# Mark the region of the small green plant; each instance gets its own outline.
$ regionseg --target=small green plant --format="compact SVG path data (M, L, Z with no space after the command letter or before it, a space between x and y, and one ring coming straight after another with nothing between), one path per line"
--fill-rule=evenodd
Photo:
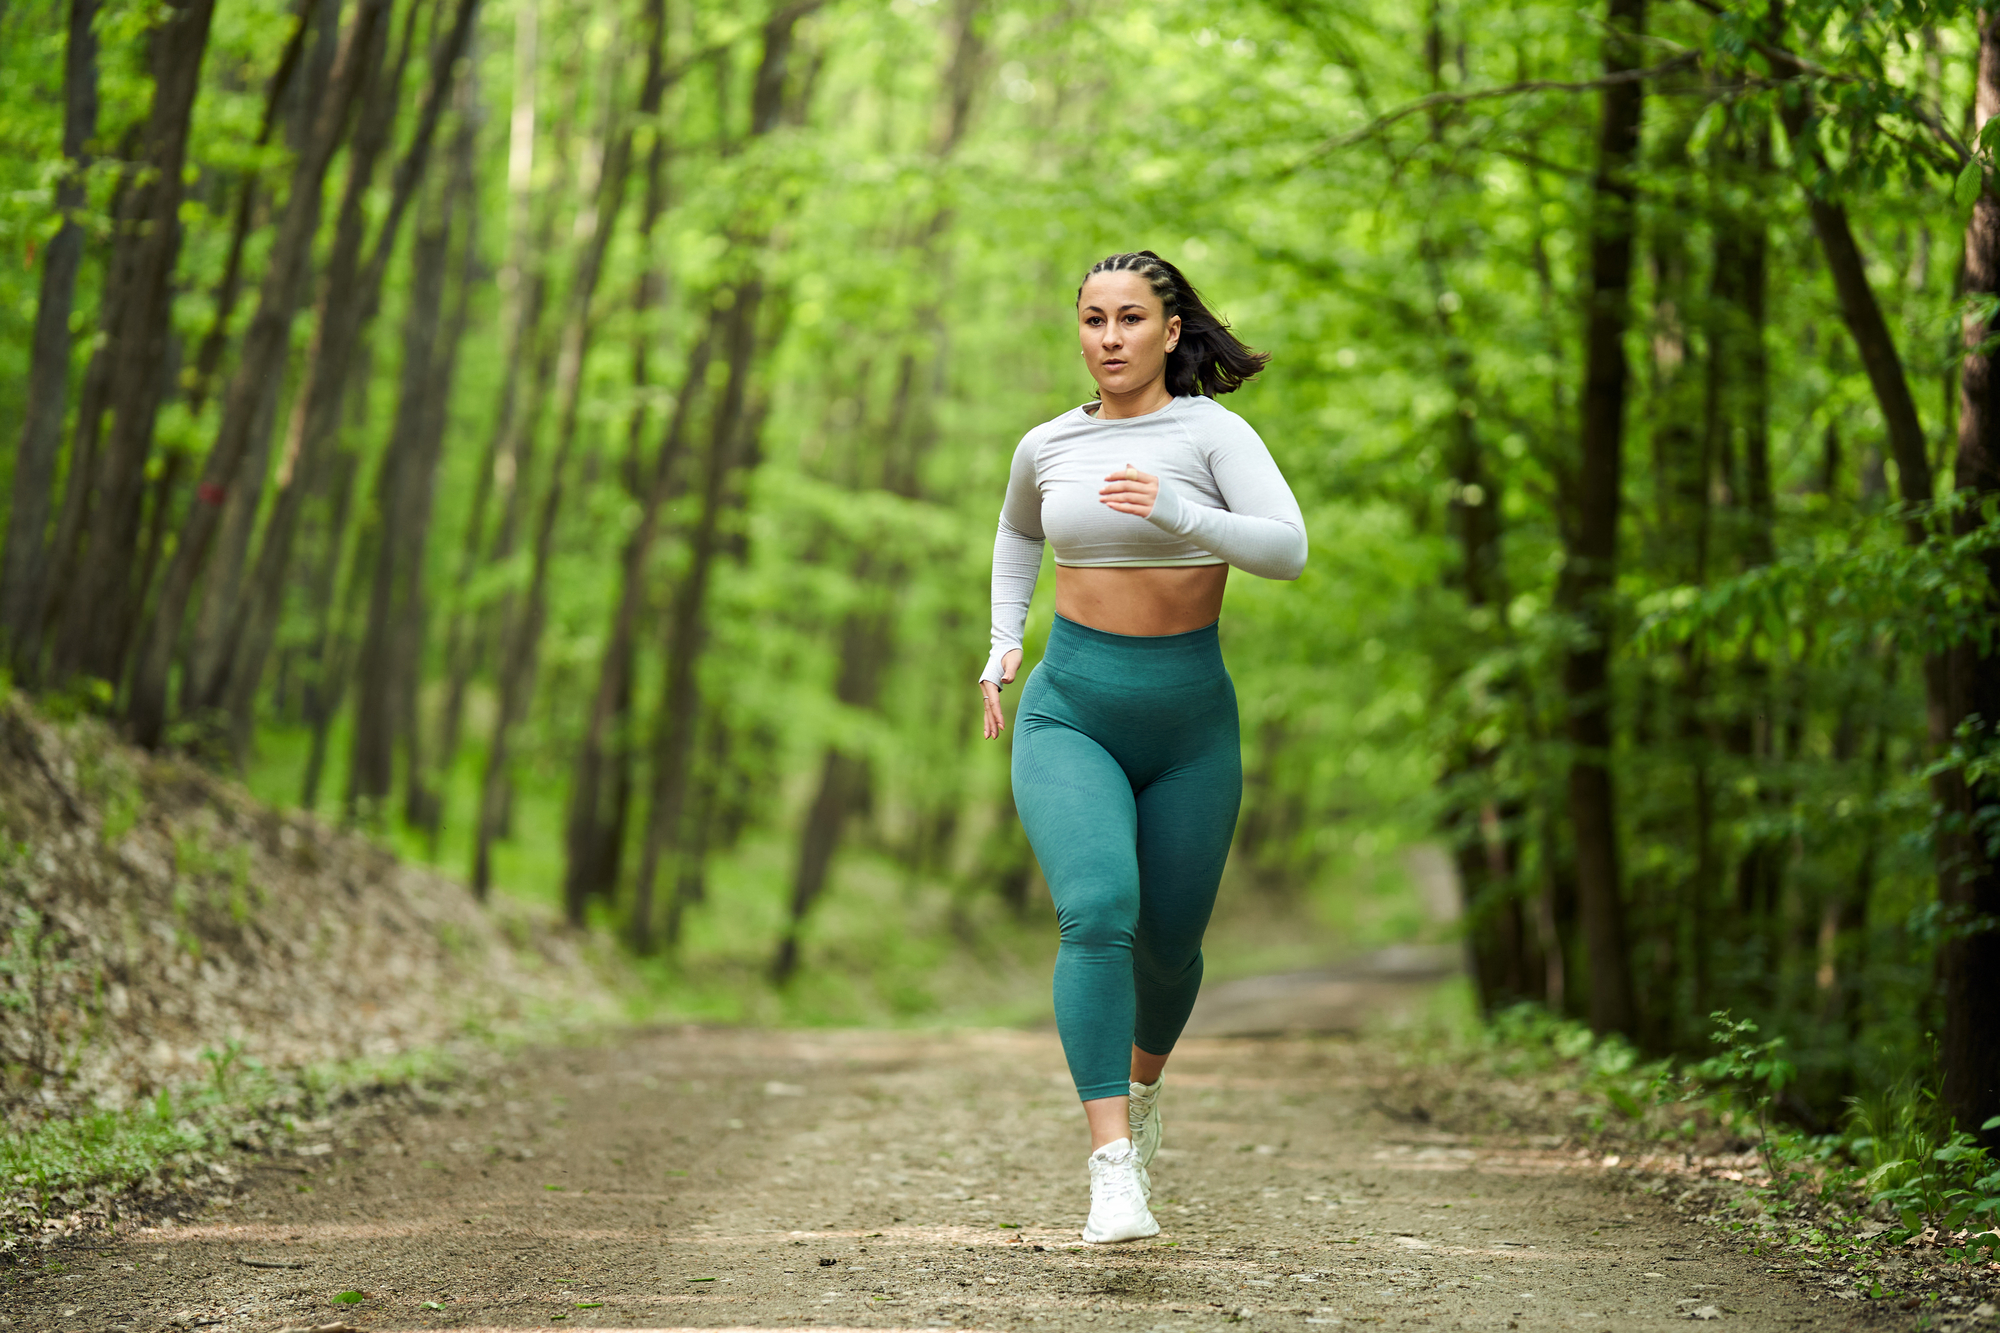
M202 1060L209 1065L214 1088L217 1095L227 1095L231 1080L231 1072L241 1059L244 1045L240 1039L231 1038L226 1041L222 1050L207 1047L201 1054Z
M64 1041L55 1019L57 993L65 976L77 970L76 962L62 956L52 922L29 906L17 905L4 942L0 944L0 1015L19 1015L19 1021L0 1024L0 1059L45 1081L65 1078L75 1051Z
M1798 1173L1789 1169L1789 1160L1796 1155L1789 1137L1774 1141L1770 1126L1772 1104L1796 1075L1796 1067L1781 1054L1786 1040L1781 1036L1758 1041L1759 1027L1753 1019L1735 1019L1727 1009L1710 1013L1713 1026L1709 1040L1722 1049L1715 1055L1693 1066L1687 1073L1698 1086L1719 1092L1725 1107L1745 1101L1757 1125L1759 1151L1772 1182L1781 1194L1787 1192Z
M1905 1078L1880 1095L1851 1102L1847 1151L1864 1169L1863 1183L1871 1204L1886 1207L1902 1226L1893 1239L1900 1241L1934 1227L1951 1258L1969 1263L1983 1250L1989 1257L2000 1253L2000 1166L1971 1133L1943 1124L1932 1087ZM1967 1238L1961 1246L1947 1243L1963 1230ZM2000 1126L2000 1116L1981 1126L1986 1132Z
M72 722L85 715L104 715L110 713L116 693L109 681L85 675L75 675L56 688L42 693L37 701L41 711L55 721L65 723Z

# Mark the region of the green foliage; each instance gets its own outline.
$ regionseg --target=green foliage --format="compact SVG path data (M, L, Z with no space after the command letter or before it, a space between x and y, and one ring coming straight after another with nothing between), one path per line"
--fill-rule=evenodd
M491 873L503 890L555 903L569 868L568 819L650 467L680 418L630 656L630 703L600 741L619 758L618 872L581 909L605 933L631 934L639 867L659 852L646 997L719 1017L892 1022L1022 1010L1050 944L1045 900L1010 805L1005 746L973 741L994 510L1021 433L1089 396L1069 328L1075 277L1104 252L1150 246L1178 261L1273 366L1226 403L1261 431L1303 502L1314 554L1296 585L1232 578L1222 623L1244 723L1246 798L1219 930L1272 966L1302 944L1251 937L1274 920L1367 921L1375 941L1425 928L1379 908L1367 871L1410 840L1442 837L1463 874L1474 953L1511 939L1511 967L1480 974L1495 1014L1522 999L1577 1019L1592 972L1578 932L1567 659L1584 641L1563 589L1571 555L1605 29L1599 11L1551 3L1060 6L1041 0L817 5L767 51L772 5L669 5L660 112L637 114L646 61L640 6L504 0L486 6L406 231L432 225L463 131L471 186L448 230L448 309L464 302L452 390L414 361L418 247L398 239L330 459L309 476L266 671L240 718L175 679L168 743L242 768L262 795L352 820L458 874L474 864L477 822L496 820ZM1991 730L1968 724L1948 750L1928 738L1922 658L1991 635L1992 502L1961 498L1941 461L1932 505L1907 505L1873 386L1846 331L1809 210L1815 199L1846 210L1885 320L1918 397L1931 458L1949 458L1964 327L1990 309L1960 296L1952 258L1997 146L1994 123L1967 143L1977 31L1969 5L1808 2L1652 7L1638 164L1619 563L1610 596L1612 744L1629 970L1645 1001L1629 1049L1590 1044L1608 1115L1651 1122L1670 1114L1647 1070L1671 1052L1740 1117L1785 1097L1830 1119L1867 1069L1921 1070L1931 1057L1919 1022L1943 938L1989 924L1936 908L1933 776L1957 770L1991 791ZM189 379L212 327L226 385L289 186L297 125L261 121L294 14L275 0L220 7L194 116L170 343L184 350L148 465L143 527L171 561L221 409ZM60 7L14 6L0 16L0 251L29 262L0 265L0 440L13 438L60 164ZM101 15L103 95L70 379L80 393L108 305L113 195L151 96L145 41L158 7L117 1ZM294 478L292 420L323 330L302 310L243 531L218 541L182 633L182 666L205 662ZM443 429L410 601L377 611L377 557L408 514L383 510L405 412ZM416 629L411 678L389 690L395 791L356 789L364 660L387 629ZM183 909L242 911L256 889L196 844L176 850ZM840 805L824 891L807 894L802 845L837 755L862 775ZM429 65L421 42L372 104L394 107L391 161L409 145ZM740 366L693 350L753 289L763 299ZM128 773L83 772L114 842L136 816ZM76 719L125 706L109 684L52 681L48 707ZM648 829L672 739L686 756L681 825ZM735 384L744 410L708 517L704 471ZM356 197L374 244L396 183L387 165ZM533 647L517 717L500 718L508 653ZM1052 570L1029 613L1030 669L1053 621ZM766 981L778 940L798 939L804 968L784 989ZM340 155L315 253L328 253L350 155ZM691 662L685 711L670 717L668 676ZM1709 1014L1743 1027L1711 1058ZM703 610L684 634L670 626L698 583Z
M236 1139L291 1132L339 1102L367 1092L418 1091L456 1076L463 1068L452 1056L431 1049L279 1072L239 1058L240 1047L232 1042L226 1050L203 1053L212 1071L208 1081L160 1091L122 1107L103 1107L0 1128L0 1195L23 1195L44 1213L63 1201L74 1207L85 1198L167 1187L227 1155Z
M1978 1249L2000 1251L2000 1163L1966 1131L1942 1122L1932 1089L1907 1078L1883 1090L1855 1098L1841 1146L1862 1174L1858 1183L1871 1204L1886 1208L1902 1225L1893 1240L1899 1242L1933 1227L1945 1236L1965 1230L1966 1243L1948 1247L1956 1258L1970 1260ZM1982 1126L1987 1132L2000 1127L2000 1117Z

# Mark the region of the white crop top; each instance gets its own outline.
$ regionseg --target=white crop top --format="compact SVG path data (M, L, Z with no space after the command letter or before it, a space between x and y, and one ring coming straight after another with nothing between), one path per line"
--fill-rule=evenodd
M996 538L993 563L991 652L980 679L999 682L1003 654L1020 647L1045 541L1053 544L1057 565L1145 567L1229 564L1265 578L1295 579L1305 567L1307 540L1300 507L1260 437L1250 425L1209 397L1180 395L1159 411L1137 417L1102 420L1080 406L1028 432L1015 451ZM1099 500L1107 475L1128 465L1160 478L1160 493L1148 518L1117 512Z

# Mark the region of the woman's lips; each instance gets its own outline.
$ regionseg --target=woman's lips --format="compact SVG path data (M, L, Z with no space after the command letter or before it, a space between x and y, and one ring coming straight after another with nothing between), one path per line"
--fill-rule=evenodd
M1124 367L1127 363L1121 359L1107 359L1100 363L1105 369L1116 369Z

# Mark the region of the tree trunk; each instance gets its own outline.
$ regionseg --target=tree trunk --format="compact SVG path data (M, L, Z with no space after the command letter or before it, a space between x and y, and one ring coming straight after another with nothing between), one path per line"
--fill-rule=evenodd
M1834 281L1842 313L1871 382L1897 467L1900 499L1918 510L1907 524L1910 543L1923 544L1930 535L1921 509L1933 500L1934 484L1922 428L1898 352L1868 278L1843 207L1815 196L1809 200L1816 232ZM1943 1050L1944 1102L1960 1126L2000 1145L2000 1134L1982 1127L1996 1111L1997 1035L1991 982L2000 936L1984 928L1977 934L1953 935L1939 952L1939 968L1946 1009ZM1975 808L1961 769L1947 769L1934 775L1930 787L1940 815L1937 843L1939 901L1963 928L1996 913L1994 858L1967 821ZM2000 464L1995 464L2000 417L1990 357L1976 354L1985 329L1968 315L1964 331L1968 350L1961 367L1957 485L1984 492L2000 487ZM1924 671L1930 745L1936 754L1950 748L1969 708L1982 710L1982 717L2000 717L1994 669L1968 646L1926 656ZM1966 290L1992 293L2000 283L1994 195L1990 173L1966 238ZM1996 71L1992 22L1982 14L1975 113L1982 126L1995 109ZM1781 119L1795 144L1812 108L1802 97L1781 103ZM1780 63L1780 72L1797 77L1801 68Z
M2000 1113L2000 923L2000 792L1992 778L1970 784L1957 772L1955 808L1947 807L1940 839L1940 896L1953 927L1939 950L1938 967L1943 991L1942 1100L1959 1128L1978 1134L1989 1146L2000 1147L2000 1125L1986 1128ZM2000 375L1990 343L1996 330L1971 301L2000 296L2000 196L1989 172L1966 233L1964 283L1969 301L1964 319L1955 486L1986 501L2000 494ZM1975 748L1989 748L2000 734L2000 645L1965 643L1951 651L1951 720L1979 719ZM1974 131L1983 130L2000 108L2000 14L1981 12ZM1989 581L1989 614L2000 612L2000 553L1989 549L1982 557ZM1976 531L1986 520L1977 508L1956 516L1960 534Z
M157 746L164 736L170 671L186 609L234 489L247 490L229 519L241 523L245 542L255 509L294 317L304 297L323 204L325 175L364 87L388 12L388 0L361 0L318 105L307 110L311 128L294 167L286 209L265 268L257 309L245 334L242 356L226 392L217 438L208 455L140 655L131 691L128 718L135 739L144 746ZM234 569L219 568L209 596L222 599L224 585L234 583ZM329 0L329 23L339 7Z
M684 443L686 418L711 352L715 321L712 313L707 332L694 344L669 427L647 481L639 480L639 452L646 416L643 393L631 416L627 470L628 484L642 504L639 521L625 546L619 595L574 771L566 830L565 909L571 924L582 925L587 897L594 892L608 893L615 883L629 801L631 750L629 734L637 623L645 599L644 578L670 478ZM648 0L645 8L648 39L647 65L639 105L640 122L645 125L657 120L666 87L664 0ZM653 124L638 237L640 254L651 254L650 239L665 205L662 183L666 136L663 128ZM642 319L656 301L663 281L656 264L648 264L639 275L632 304L642 324L634 347L633 384L642 391L648 382L648 333ZM616 768L611 783L605 781L607 764Z
M538 103L538 20L535 0L526 0L516 10L508 163L509 231L505 260L499 276L505 344L500 401L488 445L474 480L475 488L461 552L443 650L447 679L433 761L441 781L456 761L466 698L473 676L484 659L493 617L485 606L473 607L465 603L475 572L488 551L487 516L496 488L511 494L518 463L521 418L533 415L546 358L540 356L541 324L547 290L546 258L553 249L556 210L551 202L536 221L531 193ZM524 384L529 387L530 411L520 407ZM433 852L441 829L435 822L430 827Z
M26 414L14 468L4 555L0 555L0 651L21 675L38 659L52 485L68 396L71 355L70 317L84 244L84 226L77 216L86 204L85 181L97 119L97 43L93 28L98 0L70 0L66 53L63 152L69 164L56 189L55 205L63 220L45 251L26 393Z
M316 808L332 722L339 712L351 673L353 656L348 631L363 580L351 574L338 606L336 600L341 551L359 463L353 450L341 450L328 462L328 509L324 542L317 564L305 578L307 603L319 610L315 632L302 654L306 660L301 682L302 712L313 737L300 803L309 810ZM361 533L353 565L358 570L371 552L370 543L381 539L381 532ZM365 389L365 377L357 377L356 397Z
M677 843L686 796L689 761L700 702L697 670L706 635L707 598L725 500L757 349L757 313L763 297L762 282L752 277L732 289L721 332L728 368L727 382L711 418L709 446L704 460L701 511L689 540L689 565L674 593L668 620L665 679L655 727L649 818L634 899L631 927L634 946L643 953L653 950L653 890L670 843Z
M773 980L781 984L789 979L798 965L800 937L804 921L823 890L849 816L864 804L870 784L870 767L866 756L829 745L823 759L820 785L801 834L787 925L769 968ZM855 579L865 592L875 592L874 604L851 613L844 621L839 647L841 668L835 695L847 707L873 710L878 706L884 675L895 649L892 628L893 605L886 605L888 588L878 584L865 556Z
M379 302L382 285L403 218L422 178L433 139L469 36L478 0L456 0L452 27L433 49L430 74L411 141L393 174L389 205L364 264L362 252L366 224L365 203L377 160L390 142L404 67L413 44L414 6L395 60L363 106L350 155L350 172L332 247L316 337L287 446L288 480L269 519L247 598L231 626L227 675L214 699L228 710L239 752L248 739L255 696L276 631L292 553L306 503L317 493L320 473L339 436L341 407L354 361Z
M421 217L411 255L411 288L404 326L398 406L377 476L376 515L378 530L363 639L356 667L356 702L347 795L350 819L364 801L375 814L393 788L397 732L403 715L402 692L415 686L400 676L408 655L401 649L411 622L421 614L413 598L421 583L409 575L421 568L437 459L428 427L432 395L447 391L438 381L438 335L442 324L454 200L448 187L439 191L428 216Z
M1629 370L1624 344L1629 318L1635 191L1632 179L1643 113L1643 86L1634 80L1604 90L1593 198L1580 464L1573 496L1573 534L1559 589L1559 603L1576 621L1583 641L1565 653L1563 680L1573 752L1568 779L1570 817L1576 844L1577 893L1589 976L1588 1017L1593 1030L1636 1035L1637 1014L1629 972L1611 756L1612 734L1610 663L1621 486L1624 413ZM1614 76L1637 69L1646 0L1609 0L1605 71Z
M234 750L240 755L249 741L254 695L275 633L307 504L325 486L328 458L342 416L359 311L359 274L366 221L365 199L392 131L401 61L388 61L389 24L385 14L370 26L362 43L359 16L349 44L359 58L360 107L348 149L348 175L322 282L322 294L304 379L293 405L278 473L279 491L265 524L255 560L219 649L217 677L205 683L201 706L224 709L229 717Z
M605 138L612 144L602 167L597 199L578 227L588 238L571 291L570 309L556 371L558 402L557 438L535 536L529 587L513 624L500 669L500 696L484 774L473 870L473 890L483 899L490 887L492 842L501 835L509 790L512 730L525 714L533 692L540 638L546 617L548 573L566 485L566 475L577 438L583 367L591 343L591 311L606 252L620 212L629 174L631 132L613 133L607 124Z
M189 131L214 9L214 0L186 0L169 8L150 36L154 94L145 134L145 172L132 189L131 227L118 237L121 296L118 325L109 331L106 402L113 420L96 462L92 503L79 576L72 594L65 597L57 648L57 670L118 682L136 614L134 583L145 474L164 385L162 369L170 353L173 280L182 237L180 217Z
M1933 498L1933 479L1923 430L1895 342L1866 274L1866 266L1853 235L1845 208L1836 201L1809 194L1808 202L1815 232L1835 287L1841 311L1869 379L1888 434L1891 454L1899 473L1898 488L1904 502L1926 506ZM1780 98L1780 119L1795 148L1813 108L1809 97ZM1910 541L1920 544L1926 535L1920 518L1911 519ZM1804 72L1795 65L1781 66L1779 72L1796 77Z
M305 153L314 115L322 97L337 45L339 0L301 0L293 31L267 84L265 105L255 146L264 147L275 130L288 93L297 85L300 111L294 118L293 148L296 156ZM228 342L229 327L241 295L245 248L258 215L261 193L258 174L250 170L241 179L224 270L215 287L211 320L202 339L188 381L187 404L190 417L199 417L211 396Z
M1767 324L1768 246L1764 216L1754 194L1747 207L1718 209L1715 220L1710 332L1711 372L1717 389L1710 402L1709 456L1721 469L1729 499L1726 555L1747 570L1769 565L1775 557L1774 512L1770 462ZM1773 672L1763 639L1751 635L1733 663L1739 691L1723 729L1729 747L1755 774L1754 800L1760 813L1773 816L1788 800L1778 775L1782 766L1773 711ZM1753 835L1738 862L1734 941L1763 950L1760 963L1750 968L1767 1000L1775 1000L1779 974L1782 880L1789 842L1781 835ZM1730 143L1729 154L1747 185L1767 176L1770 160L1768 137L1759 129L1750 143Z
M850 814L866 802L871 771L865 756L829 747L822 765L821 784L802 831L787 925L769 967L774 981L785 982L797 967L802 923L822 893ZM847 706L871 710L878 708L885 672L896 654L894 609L909 570L901 561L879 561L867 552L855 569L864 604L848 614L840 628L841 666L835 694ZM938 171L947 165L966 131L985 50L977 24L983 0L959 0L954 12L952 54L940 77L931 153ZM925 457L936 436L929 418L913 428L911 422L919 360L908 353L903 358L888 422L880 437L884 446L880 483L885 490L911 499L919 495ZM950 222L950 208L939 205L915 234L913 268L931 273L947 266L933 249ZM920 329L935 325L935 305L919 309L913 322ZM941 344L932 353L940 363L947 352Z
M479 243L477 196L477 134L476 93L467 80L454 156L454 191L464 218L458 266L457 287L443 337L443 353L436 365L436 385L428 400L419 446L427 458L428 489L420 501L423 533L414 546L420 552L426 548L434 511L436 472L448 428L452 393L462 346L470 324L472 294L484 285L484 272ZM397 672L404 684L400 697L402 715L397 724L404 738L405 774L405 819L413 826L432 830L441 820L441 797L430 782L420 726L423 648L429 608L423 559L411 560L402 573L408 584L402 600L413 611L399 639Z
M625 799L615 778L606 792L605 766L621 760L609 748L626 749L638 628L647 598L647 577L651 553L685 440L692 409L700 395L720 318L712 313L708 329L692 347L671 418L645 486L639 519L623 551L620 592L573 780L567 830L565 905L571 923L581 925L588 894L607 890L616 880L615 855L622 842Z

